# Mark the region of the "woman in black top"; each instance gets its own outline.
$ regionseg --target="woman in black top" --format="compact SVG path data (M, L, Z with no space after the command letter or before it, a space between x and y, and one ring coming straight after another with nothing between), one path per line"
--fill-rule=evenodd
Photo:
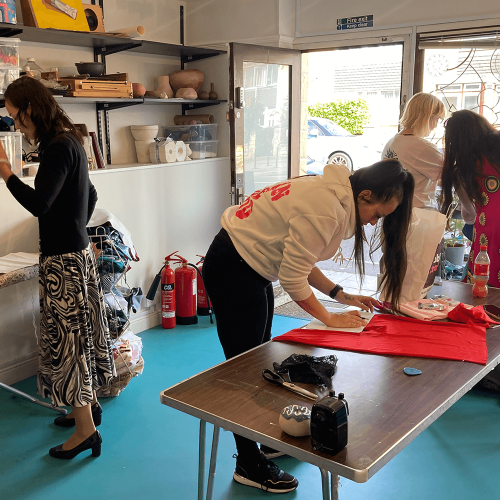
M102 439L95 426L100 424L102 410L94 393L100 386L109 384L115 373L103 296L86 227L97 201L97 193L89 178L87 157L82 145L82 136L43 84L30 77L22 77L9 85L5 93L5 106L16 126L30 142L39 145L40 165L32 189L12 173L4 148L0 144L0 174L14 197L39 220L40 262L39 270L40 296L40 359L37 380L38 391L41 396L50 398L54 406L71 406L71 413L54 419L56 424L65 427L75 426L75 433L64 443L49 450L50 455L57 458L70 459L85 450L92 449L92 455L99 457Z

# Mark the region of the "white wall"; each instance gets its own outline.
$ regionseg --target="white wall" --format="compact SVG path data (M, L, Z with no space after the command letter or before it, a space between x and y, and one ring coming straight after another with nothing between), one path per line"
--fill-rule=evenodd
M197 254L204 255L213 238L220 228L220 216L230 203L230 184L229 161L227 157L162 165L115 168L90 172L91 179L97 190L99 198L97 208L109 210L122 222L131 233L140 261L130 262L131 270L126 274L129 287L140 286L146 294L166 255L176 250L192 263L197 263ZM37 280L33 279L0 290L0 371L0 381L10 384L36 374L37 358L37 349L33 325L33 314L38 325L38 291ZM38 221L16 202L6 187L4 182L0 180L0 255L16 252L38 252ZM131 314L132 330L136 333L160 323L158 306L148 308L142 307L137 314ZM27 184L33 186L33 178L24 178ZM64 239L64 227L60 236ZM159 303L159 291L155 300Z
M475 2L470 2L451 0L443 0L439 2L428 0L397 2L393 0L359 0L354 4L329 0L297 0L297 37L324 34L337 34L337 19L341 18L368 15L374 15L374 27L363 29L368 37L371 30L404 25L434 24L439 21L444 22L463 19L479 19L485 17L498 17L499 13L498 4L490 0L479 0Z

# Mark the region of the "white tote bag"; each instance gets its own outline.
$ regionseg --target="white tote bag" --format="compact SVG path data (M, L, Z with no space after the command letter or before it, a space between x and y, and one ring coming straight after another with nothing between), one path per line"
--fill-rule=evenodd
M400 303L410 302L424 297L433 286L434 276L438 268L441 250L441 243L448 220L447 216L434 210L427 210L419 208L413 208L411 221L407 239L407 268L403 284ZM384 290L380 295L380 300L385 301Z

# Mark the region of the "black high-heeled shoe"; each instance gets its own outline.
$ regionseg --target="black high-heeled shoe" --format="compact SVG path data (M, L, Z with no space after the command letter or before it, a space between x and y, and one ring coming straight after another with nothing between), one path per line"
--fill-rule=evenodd
M93 421L96 427L100 425L102 421L102 408L98 401L92 405L91 410ZM59 426L68 428L75 426L75 418L69 418L65 415L57 417L54 421L54 424Z
M85 450L92 449L92 456L99 457L101 452L102 437L97 429L91 436L75 447L70 450L65 450L61 447L64 445L59 445L50 449L49 453L52 457L60 459L71 459L73 458Z

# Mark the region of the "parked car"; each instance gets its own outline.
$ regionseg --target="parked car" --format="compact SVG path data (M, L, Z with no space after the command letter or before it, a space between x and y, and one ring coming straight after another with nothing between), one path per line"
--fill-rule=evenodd
M307 156L312 160L316 162L313 167L315 171L309 171L309 159L307 173L322 173L322 169L318 172L318 164L325 164L329 163L346 165L352 172L356 169L370 165L380 160L383 147L382 143L372 143L361 135L357 136L352 134L334 122L328 119L315 117L308 120Z

